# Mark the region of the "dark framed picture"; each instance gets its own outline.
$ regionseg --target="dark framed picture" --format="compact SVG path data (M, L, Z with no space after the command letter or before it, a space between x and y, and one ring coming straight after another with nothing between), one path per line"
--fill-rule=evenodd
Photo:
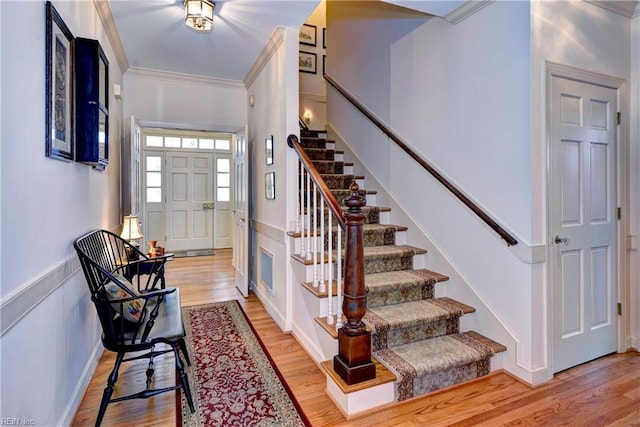
M307 52L303 51L299 51L299 71L312 74L317 74L317 57L316 53Z
M73 36L51 2L47 1L45 7L45 38L46 68L45 73L46 79L45 112L46 116L45 125L46 156L60 160L69 161L73 160L74 151L73 104L73 57L72 46Z
M299 32L299 40L300 44L316 47L317 43L317 27L313 25L307 24L303 24Z
M266 164L271 166L274 162L273 149L273 135L270 136L266 138L265 139L265 144Z
M323 62L322 75L324 76L326 73L326 55L323 55Z
M327 32L326 30L328 29L324 28L323 29L323 48L326 49L326 36Z
M275 172L267 172L265 175L265 196L267 200L274 200L275 198Z

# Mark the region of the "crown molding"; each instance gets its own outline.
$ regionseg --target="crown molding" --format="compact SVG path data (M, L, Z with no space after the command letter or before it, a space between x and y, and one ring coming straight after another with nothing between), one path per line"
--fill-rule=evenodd
M129 68L129 63L116 26L110 6L107 0L94 0L94 4L115 55L122 74L124 74Z
M275 53L284 40L285 35L285 31L284 27L279 27L275 29L266 45L247 74L243 81L245 88L249 88L253 83L270 59Z
M619 1L605 0L607 1L599 0L583 0L586 2L628 18L632 18L640 15L640 3L637 1Z
M464 20L470 16L476 13L487 6L496 0L469 0L443 17L444 19L453 24L456 24Z
M127 76L147 78L176 82L186 82L196 84L220 86L224 86L236 89L244 89L244 85L241 81L231 80L187 74L149 69L137 67L130 67L126 74Z

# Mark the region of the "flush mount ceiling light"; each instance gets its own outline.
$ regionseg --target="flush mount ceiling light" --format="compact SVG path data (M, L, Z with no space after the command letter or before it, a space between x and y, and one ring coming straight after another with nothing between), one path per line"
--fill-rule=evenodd
M215 6L214 2L207 0L184 0L185 14L185 24L193 29L197 31L211 31L213 27L213 15Z

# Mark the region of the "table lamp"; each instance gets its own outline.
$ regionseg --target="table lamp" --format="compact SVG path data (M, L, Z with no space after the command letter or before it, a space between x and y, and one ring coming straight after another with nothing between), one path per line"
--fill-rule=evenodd
M138 243L134 241L143 238L143 236L140 230L139 222L137 216L133 215L128 215L124 217L122 231L120 236L134 246L138 246ZM127 249L127 255L129 260L137 259L137 254L135 250Z

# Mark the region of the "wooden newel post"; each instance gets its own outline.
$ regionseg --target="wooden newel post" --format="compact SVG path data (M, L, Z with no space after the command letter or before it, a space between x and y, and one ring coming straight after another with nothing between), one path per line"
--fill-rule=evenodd
M351 196L343 202L350 209L345 213L346 231L346 236L344 278L344 291L342 308L346 321L338 331L339 349L339 354L334 357L334 370L348 385L355 384L375 378L375 366L371 360L371 337L362 320L366 312L366 299L364 279L364 235L363 231L365 215L361 209L366 203L365 199L359 195L359 187L355 181L350 186Z

